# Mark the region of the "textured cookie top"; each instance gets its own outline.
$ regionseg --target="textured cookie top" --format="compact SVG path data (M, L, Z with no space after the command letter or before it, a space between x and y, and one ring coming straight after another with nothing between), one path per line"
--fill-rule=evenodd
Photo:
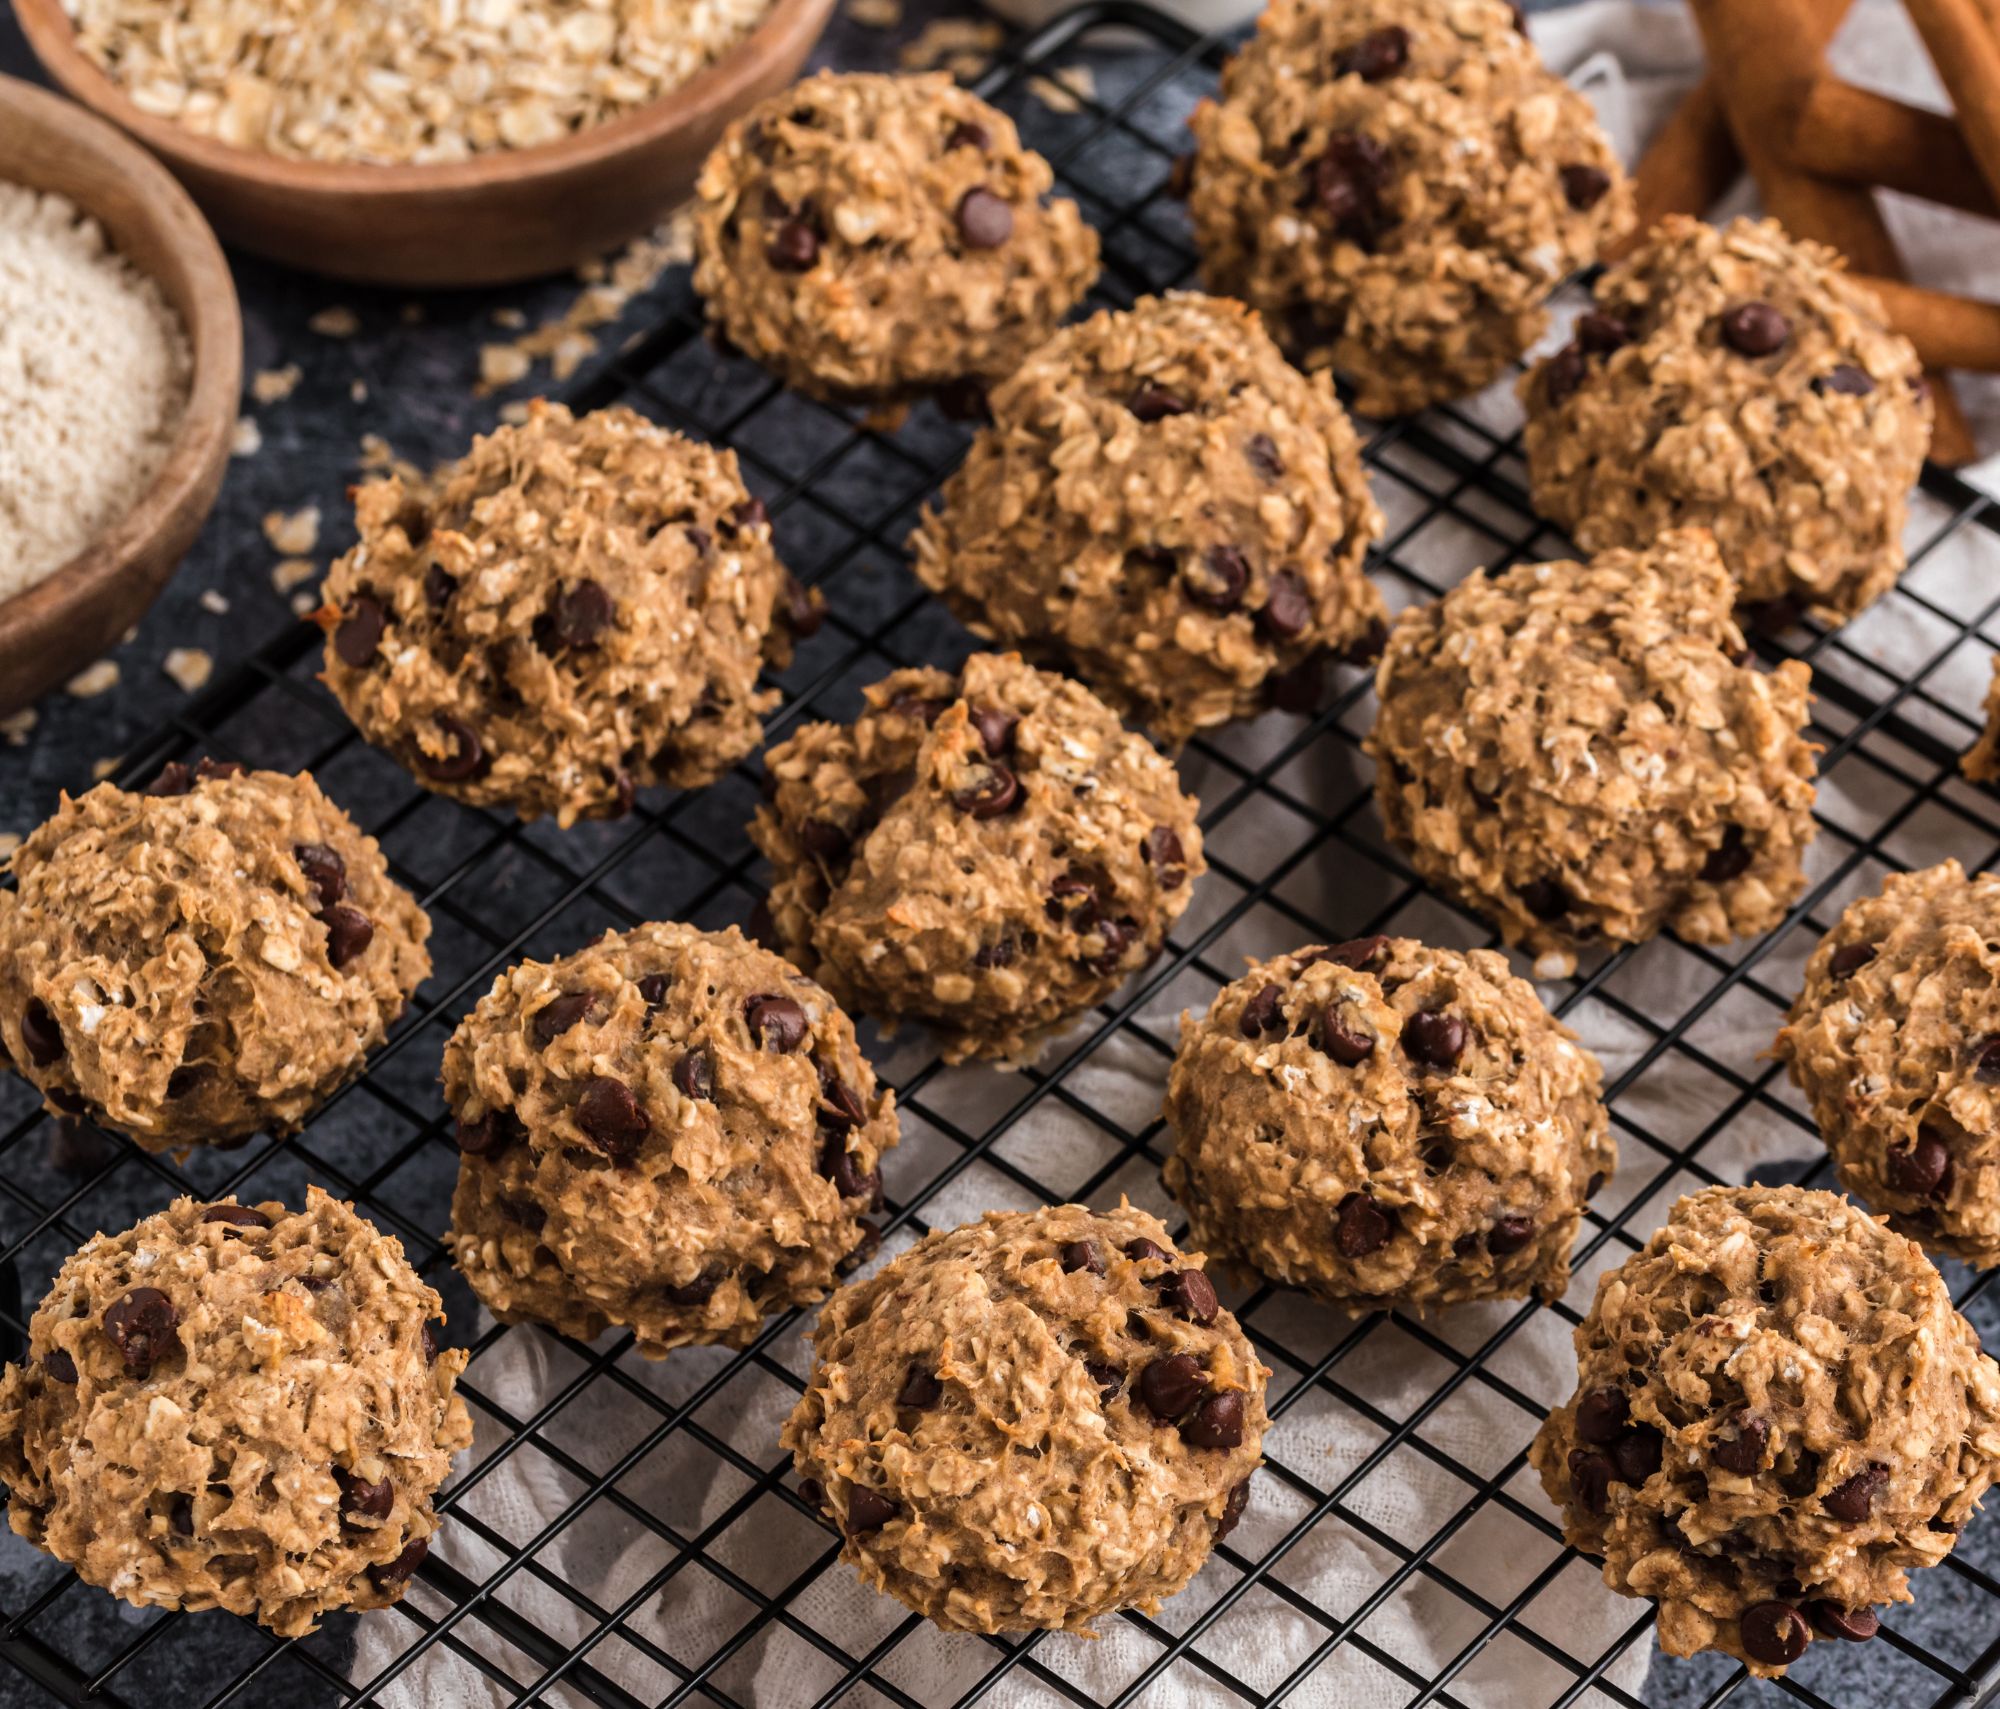
M734 930L711 934L680 924L644 924L549 964L524 962L505 972L448 1041L442 1073L462 1155L452 1241L459 1264L487 1304L505 1317L534 1317L587 1340L612 1322L633 1328L649 1357L686 1342L748 1341L765 1314L821 1296L844 1258L874 1237L863 1215L881 1201L880 1155L897 1140L893 1092L879 1091L848 1019L820 987Z
M1056 324L1097 275L1098 242L1072 201L1047 198L1054 178L1045 159L1022 146L1012 120L941 73L911 77L823 71L772 96L731 125L705 163L696 187L696 289L733 340L802 389L831 396L892 396L930 388L964 376L1002 376Z
M364 736L401 758L427 787L475 805L500 805L562 822L627 812L634 790L660 781L686 787L710 782L757 743L761 715L777 698L754 687L761 663L789 658L789 640L773 619L785 582L762 505L741 486L735 457L657 426L622 406L575 418L562 406L536 400L525 423L498 428L420 492L394 477L360 487L355 497L360 543L330 570L321 620L328 631L325 679Z
M1390 831L1422 872L1492 918L1509 942L1552 957L1552 972L1572 964L1574 947L1596 936L1637 942L1665 927L1696 943L1769 929L1804 885L1799 853L1812 836L1813 750L1806 740L1809 667L1788 660L1766 675L1749 665L1731 611L1734 589L1710 538L1695 530L1669 532L1647 551L1606 551L1587 563L1522 564L1500 575L1471 575L1438 602L1401 615L1377 673L1381 709L1367 748L1378 762L1377 796Z
M294 1127L357 1067L429 972L427 917L390 875L378 845L322 794L314 779L204 762L196 769L173 763L140 794L102 783L79 798L65 796L56 814L28 836L12 862L15 890L0 893L0 1041L6 1057L63 1113L89 1113L153 1151Z
M1833 249L1789 238L1775 222L1738 220L1723 229L1676 216L1597 281L1595 311L1579 321L1575 341L1521 380L1534 504L1588 550L1645 544L1664 528L1693 524L1711 528L1746 601L1785 600L1830 623L1846 620L1883 592L1902 570L1905 506L1929 442L1932 408L1912 345L1887 327L1879 299L1849 276Z
M758 812L751 834L777 871L770 898L774 926L789 955L814 971L845 1004L878 1017L928 1020L944 1032L947 1057L1026 1055L1044 1033L1111 992L1156 952L1205 868L1194 800L1182 791L1174 768L1082 685L1027 665L1013 654L972 656L957 678L929 668L900 671L866 690L866 707L853 725L812 724L769 752L772 801Z
M1770 1676L1798 1657L1814 1626L1824 1635L1872 1636L1874 1603L1909 1600L1905 1570L1941 1561L2000 1467L2000 1375L1922 1250L1831 1192L1715 1187L1682 1199L1644 1249L1601 1278L1592 1312L1576 1332L1578 1391L1544 1424L1531 1453L1550 1497L1563 1507L1569 1542L1603 1559L1613 1588L1659 1599L1661 1644L1674 1655L1722 1648Z
M1198 728L1261 711L1272 697L1311 699L1321 655L1354 647L1382 623L1382 600L1361 573L1366 550L1384 526L1366 485L1354 430L1324 377L1309 380L1286 362L1249 310L1220 299L1182 293L1099 314L1056 334L991 394L993 418L910 541L918 575L986 634L1073 661L1098 690L1176 747Z
M1219 994L1205 1017L1185 1016L1166 1103L1177 1146L1166 1166L1166 1183L1189 1214L1193 1238L1221 1259L1355 1310L1562 1291L1583 1203L1614 1167L1598 1064L1497 953L1429 948L1413 939L1378 936L1259 962Z
M1397 414L1486 385L1541 332L1544 299L1632 221L1631 191L1586 99L1547 71L1505 0L1273 0L1251 40L1224 68L1219 99L1199 105L1191 122L1197 148L1190 203L1209 283L1257 307L1306 367L1334 366L1354 378L1357 407L1368 414Z
M437 1523L429 1499L473 1434L465 1407L452 1391L468 1355L438 1348L439 1297L410 1269L399 1243L314 1187L303 1210L181 1200L118 1236L97 1235L67 1261L30 1322L30 1358L0 1378L0 1476L9 1486L14 1530L132 1604L232 1609L291 1637L311 1630L323 1612L392 1603L424 1557Z
M1264 1368L1203 1273L1201 1254L1178 1252L1160 1221L1128 1206L1100 1213L1073 1204L1030 1212L992 1212L972 1225L930 1235L869 1279L839 1290L819 1315L812 1379L782 1434L811 1498L828 1511L861 1575L948 1630L1084 1629L1095 1616L1134 1606L1150 1611L1185 1584L1241 1513L1265 1428Z
M1807 963L1803 987L1777 1040L1777 1050L1808 1097L1845 1187L1866 1199L1904 1233L1984 1268L2000 1261L2000 876L1983 873L1968 879L1955 859L1919 872L1888 875L1880 894L1853 901Z

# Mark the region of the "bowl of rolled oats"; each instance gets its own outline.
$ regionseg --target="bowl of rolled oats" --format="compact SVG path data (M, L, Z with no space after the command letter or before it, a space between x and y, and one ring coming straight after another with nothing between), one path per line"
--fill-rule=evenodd
M823 29L834 0L369 0L295 0L280 8L265 0L13 0L22 30L50 75L67 91L144 143L180 177L226 240L290 265L361 282L427 287L502 283L560 270L606 251L653 224L688 193L702 159L733 116L792 80Z

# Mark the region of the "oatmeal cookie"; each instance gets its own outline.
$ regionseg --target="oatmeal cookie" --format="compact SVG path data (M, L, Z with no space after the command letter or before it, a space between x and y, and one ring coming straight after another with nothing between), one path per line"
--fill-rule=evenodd
M2000 654L1996 654L1992 662L1992 674L1984 707L1985 726L1973 747L1962 757L1962 770L1968 780L1978 783L2000 783Z
M1522 564L1498 576L1472 575L1437 603L1401 614L1377 672L1380 709L1367 749L1377 762L1376 797L1388 831L1423 877L1492 919L1507 941L1536 956L1541 977L1572 971L1575 948L1596 938L1635 943L1666 929L1691 942L1715 943L1768 930L1805 886L1800 854L1813 835L1813 748L1805 739L1810 668L1791 660L1764 674L1749 663L1731 613L1734 588L1709 536L1693 530L1669 532L1646 551L1606 551L1587 563Z
M1711 528L1745 602L1781 602L1831 624L1846 621L1879 596L1902 573L1906 505L1929 444L1932 407L1912 345L1887 327L1880 303L1826 246L1790 239L1774 222L1739 220L1722 229L1675 216L1597 282L1594 311L1579 319L1573 342L1522 378L1532 502L1588 551L1644 546L1669 527Z
M1198 1019L1185 1014L1165 1107L1177 1143L1164 1179L1191 1219L1190 1238L1224 1263L1357 1312L1395 1305L1422 1308L1476 1299L1561 1296L1584 1203L1615 1167L1597 1062L1496 952L1433 949L1411 939L1377 936L1257 962Z
M789 622L809 629L817 613L776 559L764 506L743 489L734 456L663 429L621 405L575 419L565 407L537 399L524 423L495 430L421 492L392 477L357 490L358 545L335 564L326 581L326 681L364 737L400 758L424 786L474 806L508 806L527 818L552 814L560 824L627 813L635 790L660 782L686 788L710 783L755 746L777 694L756 689L759 667L790 660Z
M1048 198L1054 177L1046 160L1022 145L1012 120L942 73L908 76L822 72L773 96L731 125L705 163L696 187L694 283L711 319L729 339L800 391L830 399L888 399L1004 376L1079 302L1098 272L1098 239L1071 200Z
M462 1159L447 1243L476 1294L503 1321L537 1320L584 1341L614 1324L631 1329L647 1358L690 1343L748 1344L766 1315L821 1298L851 1259L872 1249L876 1233L864 1214L881 1203L880 1156L898 1140L892 1091L879 1091L848 1020L824 990L732 929L710 934L682 924L645 924L548 964L524 962L506 971L447 1043L442 1074Z
M2000 1263L2000 876L1983 873L1968 879L1955 859L1925 870L1888 876L1881 893L1852 902L1807 963L1802 990L1777 1038L1776 1052L1804 1092L1844 1188L1860 1197L1908 1236L1983 1268Z
M1024 664L1015 654L972 656L957 679L937 669L903 669L865 691L865 709L852 725L811 724L769 752L770 803L759 810L750 834L775 868L769 907L777 943L849 1007L885 1021L924 1020L943 1032L946 1060L1029 1058L1046 1034L1108 995L1157 953L1205 866L1194 800L1182 791L1173 767L1081 685Z
M992 394L993 419L910 540L918 576L982 635L1072 664L1108 699L1176 747L1197 729L1280 705L1311 705L1323 657L1379 639L1384 606L1361 566L1384 524L1367 488L1354 431L1324 376L1309 380L1288 364L1248 310L1220 299L1180 293L1101 314L1058 333Z
M203 760L195 769L175 762L137 794L104 782L77 799L65 795L57 813L28 837L12 861L15 889L0 892L0 1055L39 1090L55 1115L86 1116L156 1152L292 1130L358 1069L430 970L428 917L392 877L380 849L304 773L296 777Z
M1160 1221L1124 1204L1102 1213L1077 1205L987 1214L980 1222L928 1236L868 1280L843 1287L819 1314L812 1378L783 1432L806 1494L842 1533L843 1555L865 1579L948 1631L1087 1630L1092 1619L1129 1607L1152 1613L1190 1580L1244 1511L1265 1428L1264 1369L1205 1274L1201 1254L1178 1252Z
M1250 42L1224 67L1219 98L1201 103L1191 121L1196 147L1189 204L1207 284L1260 310L1292 357L1310 370L1330 367L1352 380L1358 410L1388 416L1469 394L1495 380L1545 329L1547 297L1633 222L1632 191L1586 99L1545 69L1507 0L1272 0Z
M317 1188L307 1188L305 1209L182 1199L117 1237L95 1236L66 1262L29 1324L29 1359L0 1375L0 1470L14 1532L132 1605L231 1610L290 1638L309 1632L326 1612L383 1607L398 1600L440 1525L431 1499L473 1431L455 1386L468 1354L439 1347L440 1298L410 1268L399 1243Z
M1657 1599L1660 1646L1671 1655L1723 1650L1765 1678L1780 1675L1816 1637L1864 1640L1879 1628L1875 1604L1911 1601L1907 1570L1941 1562L2000 1470L2000 1374L1921 1250L1837 1195L1791 1187L1714 1187L1681 1199L1645 1248L1599 1280L1594 1306L1574 1337L1579 1367L1576 1392L1544 1422L1529 1455L1574 1547L1604 1559L1604 1581L1617 1592Z

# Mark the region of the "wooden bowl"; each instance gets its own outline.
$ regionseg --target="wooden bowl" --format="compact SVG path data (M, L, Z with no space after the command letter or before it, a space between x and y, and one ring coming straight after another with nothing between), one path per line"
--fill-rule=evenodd
M0 604L0 715L17 709L110 648L141 617L183 557L216 499L232 444L241 379L242 329L234 285L220 247L192 201L157 162L107 124L59 97L12 78L0 77L0 179L63 195L101 223L118 252L157 283L185 326L193 359L187 407L163 465L123 519L48 577Z
M775 0L763 22L745 40L684 84L641 109L547 145L439 165L365 165L290 159L219 142L143 112L78 48L61 0L14 0L15 14L34 51L57 83L155 151L186 184L225 240L272 259L337 278L410 287L491 285L547 274L601 254L652 225L687 195L702 161L732 117L792 81L823 29L834 0Z

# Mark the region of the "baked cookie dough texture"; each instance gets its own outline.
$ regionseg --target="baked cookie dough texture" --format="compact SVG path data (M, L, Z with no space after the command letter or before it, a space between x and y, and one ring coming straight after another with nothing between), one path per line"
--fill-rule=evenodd
M1777 1052L1806 1096L1844 1188L1860 1197L1904 1233L1982 1268L2000 1263L2000 876L1983 873L1969 879L1955 860L1922 871L1888 876L1880 893L1853 902L1807 963L1803 987L1777 1039Z
M440 1348L434 1323L442 1303L408 1265L400 1244L315 1187L302 1209L182 1199L117 1237L95 1236L65 1263L30 1322L28 1359L0 1376L0 1469L13 1531L132 1605L232 1610L291 1638L312 1631L323 1613L393 1604L426 1555L439 1522L431 1503L456 1451L471 1445L471 1420L454 1390L468 1354Z
M482 1301L503 1321L536 1320L585 1341L613 1324L631 1329L647 1358L689 1343L747 1344L767 1314L822 1298L847 1263L872 1251L876 1235L865 1214L881 1204L880 1156L898 1139L891 1091L878 1089L848 1020L821 988L732 929L710 934L682 924L646 924L548 964L525 962L505 972L447 1043L442 1076L462 1158L448 1241L460 1269Z
M1972 748L1963 756L1962 767L1965 777L1978 784L2000 782L2000 655L1994 655L1992 675L1984 705L1984 728Z
M536 400L525 423L496 429L424 491L394 477L362 486L355 497L359 541L326 578L326 681L365 738L401 759L427 787L475 807L497 806L569 823L628 812L635 791L659 782L687 788L710 783L754 747L777 694L756 689L759 667L789 662L791 637L779 620L788 579L773 551L765 507L742 487L734 455L679 436L620 406L575 418L563 406Z
M822 72L775 95L732 124L705 163L696 187L694 283L711 319L731 341L799 390L826 398L894 398L1005 375L1053 329L1098 275L1098 240L1071 200L1049 198L1054 177L1046 160L1023 146L1011 120L942 73L912 76Z
M1545 330L1547 297L1633 222L1631 190L1586 98L1545 68L1506 0L1273 0L1250 42L1225 66L1218 99L1200 104L1191 121L1196 147L1189 205L1208 286L1252 305L1303 367L1335 369L1352 381L1361 413L1393 416L1474 392L1499 377Z
M1255 963L1199 1020L1184 1015L1181 1045L1170 1075L1165 1114L1177 1140L1164 1177L1190 1218L1190 1238L1222 1262L1358 1312L1392 1304L1416 1307L1528 1295L1561 1297L1583 1205L1615 1167L1598 1064L1496 952L1432 949L1412 939L1377 936Z
M1573 342L1522 378L1526 445L1533 505L1589 551L1646 545L1665 530L1693 524L1711 529L1746 602L1785 602L1831 624L1851 619L1902 573L1907 502L1930 441L1932 407L1912 345L1887 327L1879 299L1848 275L1834 250L1790 238L1774 223L1739 220L1722 229L1674 216L1596 282L1594 310L1579 319Z
M921 1020L941 1031L946 1059L1029 1057L1046 1034L1108 995L1157 953L1205 866L1195 810L1172 766L1083 686L1005 655L973 655L957 677L928 667L899 671L865 691L865 708L852 725L811 724L767 754L769 802L758 810L750 834L775 869L769 897L773 931L784 952L851 1009L886 1022Z
M1288 364L1248 310L1220 299L1188 294L1144 299L1129 311L1108 311L1058 333L991 395L992 420L911 539L917 575L982 636L1072 664L1105 698L1175 747L1200 728L1312 698L1322 660L1379 636L1384 606L1361 567L1383 524L1362 472L1356 435L1325 377L1307 378Z
M869 1279L841 1289L820 1313L810 1383L782 1433L807 1495L843 1534L843 1555L865 1579L949 1631L1087 1630L1093 1619L1127 1607L1151 1612L1189 1581L1244 1511L1265 1428L1264 1369L1207 1278L1200 1253L1178 1252L1160 1221L1127 1205L1104 1213L1072 1204L1029 1212L992 1212L972 1225L930 1235Z
M1594 1306L1576 1333L1577 1391L1545 1421L1530 1456L1575 1548L1604 1559L1604 1581L1618 1592L1657 1599L1660 1646L1671 1655L1724 1650L1764 1677L1779 1675L1816 1638L1869 1639L1879 1627L1875 1604L1911 1601L1907 1571L1942 1561L2000 1469L2000 1374L1921 1249L1838 1195L1795 1188L1715 1188L1681 1199L1645 1248L1600 1280Z
M322 794L314 779L203 761L197 769L175 762L141 793L102 783L80 797L65 796L56 814L29 835L11 862L15 888L0 892L0 1054L35 1086L56 1116L86 1116L155 1152L296 1129L322 1100L356 1072L430 970L427 917L391 877L379 846Z
M1377 762L1376 795L1389 834L1424 878L1490 918L1509 942L1532 954L1543 977L1572 971L1577 948L1596 939L1635 943L1666 929L1691 942L1716 943L1770 929L1805 885L1800 855L1812 836L1813 750L1806 738L1809 667L1788 660L1766 675L1742 661L1743 638L1731 616L1735 590L1710 537L1697 529L1670 532L1645 551L1608 550L1587 563L1532 564L1464 580L1439 602L1405 612L1394 626L1376 679L1381 710L1367 748Z

